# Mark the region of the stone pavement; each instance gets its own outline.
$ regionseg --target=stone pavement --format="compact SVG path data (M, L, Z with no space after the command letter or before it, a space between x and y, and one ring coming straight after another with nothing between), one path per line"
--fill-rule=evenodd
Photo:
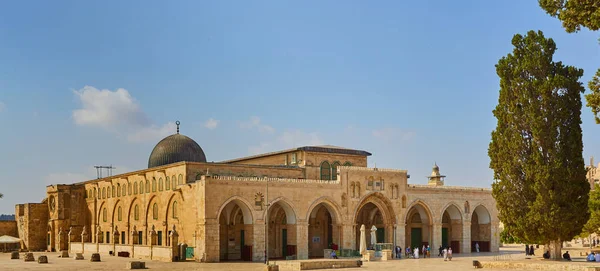
M473 269L472 260L488 261L501 260L543 262L539 260L540 256L530 260L525 259L524 247L520 246L503 247L500 253L455 254L451 262L444 262L442 258L410 259L394 260L386 262L365 262L362 268L349 268L344 270L433 270L444 270L453 271ZM84 254L86 260L78 261L73 258L59 258L59 253L34 252L35 259L40 255L48 255L48 264L39 264L35 262L24 262L23 259L15 260L10 260L10 253L0 253L0 270L58 270L62 271L71 270L124 270L127 262L134 259L106 255L102 257L102 262L92 262L88 260L91 254ZM264 264L260 263L235 262L223 263L206 263L184 262L170 263L146 260L146 267L153 270L167 270L171 271L184 270L198 270L215 271L220 270L243 271L255 271L264 270ZM568 248L577 264L583 264L582 259L576 249ZM511 269L517 271L525 270Z

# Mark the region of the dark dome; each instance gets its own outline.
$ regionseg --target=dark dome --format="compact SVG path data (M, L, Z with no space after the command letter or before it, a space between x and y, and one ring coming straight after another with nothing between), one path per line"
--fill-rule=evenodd
M148 164L148 168L156 167L169 164L183 161L194 162L206 162L206 158L202 149L195 141L188 137L177 133L162 139L154 148L149 158Z

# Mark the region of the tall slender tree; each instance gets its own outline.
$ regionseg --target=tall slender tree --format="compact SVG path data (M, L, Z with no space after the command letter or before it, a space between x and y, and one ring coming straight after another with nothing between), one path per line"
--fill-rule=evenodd
M594 31L600 30L600 2L592 0L538 0L540 7L550 15L557 18L562 22L563 26L568 33L572 33L580 31L582 27ZM594 76L592 80L587 84L592 93L585 95L587 102L587 106L590 107L594 114L596 123L600 125L600 68Z
M553 40L545 38L542 32L529 31L525 37L517 33L512 40L514 47L513 52L500 59L496 67L500 82L499 101L493 113L497 120L497 127L492 133L492 139L488 151L495 180L492 186L492 192L499 210L499 216L505 227L513 236L528 243L534 243L550 245L551 258L560 258L561 254L562 241L571 239L580 233L589 216L587 205L589 189L582 154L581 105L581 93L585 90L578 80L583 74L583 70L552 61L556 46Z

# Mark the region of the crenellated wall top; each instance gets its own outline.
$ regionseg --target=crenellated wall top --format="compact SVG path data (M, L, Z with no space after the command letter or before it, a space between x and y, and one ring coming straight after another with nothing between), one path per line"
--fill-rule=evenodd
M406 186L410 189L417 189L446 190L467 191L491 192L492 190L489 188L466 187L460 186L433 186L429 185L413 184L409 184Z
M202 180L206 180L229 181L235 181L258 182L268 182L291 183L302 183L325 184L332 184L339 185L341 181L337 180L327 180L305 179L282 178L266 177L248 177L226 176L202 176Z
M366 167L348 166L338 166L338 169L342 169L350 171L362 171L379 172L377 171L384 172L388 172L403 173L407 173L407 170L394 169L382 168L372 168Z

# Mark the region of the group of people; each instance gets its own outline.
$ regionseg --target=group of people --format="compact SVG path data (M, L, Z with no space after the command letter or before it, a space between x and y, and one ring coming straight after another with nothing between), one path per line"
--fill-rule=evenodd
M591 255L593 260L590 261L600 261L595 259L600 259L600 256L596 256L593 252L587 256L587 260L589 261ZM568 250L562 256L564 260L571 261L571 258ZM544 259L550 259L550 253L551 252L547 251L542 255ZM596 258L597 257L599 258Z
M586 261L591 262L600 262L600 253L596 253L592 252L587 256Z
M429 245L422 245L424 246L420 249L419 247L412 248L412 249L409 247L406 248L406 256L407 258L411 258L418 259L422 254L423 258L431 257L431 251Z
M525 249L526 256L535 256L534 249L534 245L529 246L531 245L526 244Z

